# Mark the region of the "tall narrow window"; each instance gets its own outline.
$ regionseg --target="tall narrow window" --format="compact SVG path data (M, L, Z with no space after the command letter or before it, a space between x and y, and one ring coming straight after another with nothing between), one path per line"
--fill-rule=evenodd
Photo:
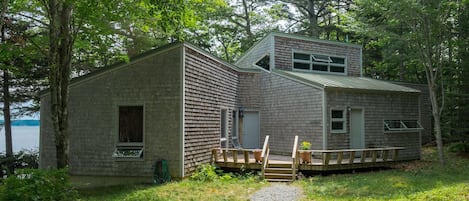
M119 143L125 143L127 142L132 143L139 142L143 142L143 106L120 106L119 109Z
M345 110L331 110L331 132L334 133L344 133L346 129L345 124L346 126Z
M118 137L118 142L117 146L112 155L115 158L143 158L143 129L144 123L143 110L143 106L120 106L119 108Z
M226 109L222 109L221 111L220 118L220 139L221 147L223 148L227 148L228 146L228 139L227 141L228 135L228 113Z

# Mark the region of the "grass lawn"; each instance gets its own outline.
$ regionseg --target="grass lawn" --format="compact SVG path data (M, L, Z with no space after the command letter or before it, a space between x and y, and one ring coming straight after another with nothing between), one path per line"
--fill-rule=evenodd
M203 200L211 201L230 200L248 200L250 194L254 193L262 187L268 185L266 182L260 182L255 178L242 180L236 179L225 180L221 180L210 182L201 182L189 180L180 181L158 186L151 185L123 186L111 187L94 189L80 190L80 200L85 201L139 201L143 200L147 201L168 201L172 200L176 201Z
M303 188L304 200L452 200L469 200L469 158L465 158L451 154L447 154L448 160L448 165L444 167L439 166L435 148L426 148L423 152L423 159L420 161L398 164L395 169L351 174L341 174L325 176L315 176L298 181L292 184ZM235 179L222 179L212 182L201 182L186 180L159 186L144 185L112 187L80 191L80 201L99 200L119 201L134 200L247 200L252 193L269 184L257 180L253 178L244 180Z
M304 179L295 183L303 188L305 195L305 200L446 200L450 201L465 200L469 200L469 159L451 154L447 154L448 164L444 167L439 165L435 148L425 148L423 151L423 157L421 161L412 162L396 165L396 169L363 173L334 175L328 176L318 176Z

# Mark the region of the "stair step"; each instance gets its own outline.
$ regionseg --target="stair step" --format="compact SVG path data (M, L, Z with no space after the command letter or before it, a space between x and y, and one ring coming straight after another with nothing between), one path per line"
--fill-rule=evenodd
M292 171L294 171L290 168L266 168L265 171L265 173L272 173L287 174L292 174Z
M292 180L290 179L266 179L267 181L272 182L292 182Z
M292 177L292 174L279 174L269 173L265 173L264 176L265 179L290 179L291 181Z
M278 163L269 163L268 166L270 168L291 168L292 166L292 164Z

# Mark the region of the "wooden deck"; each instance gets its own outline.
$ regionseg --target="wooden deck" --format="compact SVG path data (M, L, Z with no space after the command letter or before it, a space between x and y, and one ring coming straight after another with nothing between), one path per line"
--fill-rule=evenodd
M386 167L398 161L398 154L402 147L385 147L381 148L357 149L331 150L307 150L312 154L312 159L310 163L305 163L298 158L296 163L298 171L324 171L347 170L378 167ZM214 149L212 152L212 162L223 168L233 168L238 169L243 168L247 169L260 170L262 169L262 162L256 162L254 158L252 149ZM267 162L267 166L275 164L293 165L293 160L291 156L283 156L270 154Z

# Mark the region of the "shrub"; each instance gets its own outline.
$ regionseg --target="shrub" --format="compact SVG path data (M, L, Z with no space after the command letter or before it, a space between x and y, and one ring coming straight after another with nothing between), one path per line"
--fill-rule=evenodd
M19 152L10 157L7 157L4 153L0 153L0 180L8 175L12 175L17 169L22 169L26 168L33 169L37 169L38 167L38 161L39 155L38 150L23 150Z
M5 200L3 201L12 200L35 201L49 200L52 201L62 201L75 200L77 197L77 193L71 186L67 172L65 169L59 170L48 170L26 169L17 170L14 176L11 176L4 180L3 191L0 196L0 200Z
M459 153L469 153L469 143L465 142L456 142L458 143L454 143L449 146L448 149L450 152Z
M216 167L214 165L208 164L201 164L197 169L192 175L191 178L193 180L204 182L209 182L217 180L219 176L218 175L216 171Z

